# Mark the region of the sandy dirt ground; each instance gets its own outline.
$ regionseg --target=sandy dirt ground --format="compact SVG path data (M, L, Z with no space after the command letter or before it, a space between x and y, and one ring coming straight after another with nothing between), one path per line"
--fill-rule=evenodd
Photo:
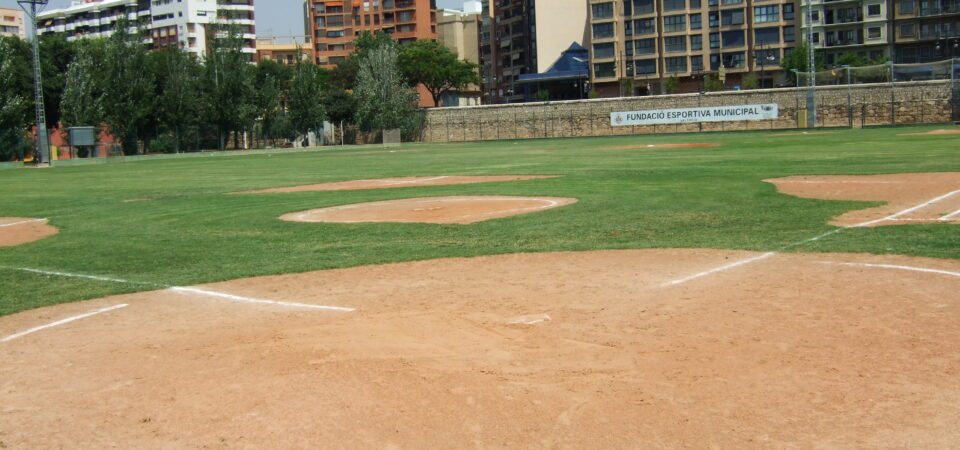
M468 224L498 218L541 211L571 204L578 200L571 198L545 197L487 196L448 196L404 199L353 204L311 210L286 214L280 217L281 220L300 222L333 222L340 223L385 222L454 224Z
M830 131L822 132L813 132L802 131L798 132L792 132L776 133L772 135L775 136L780 137L793 136L816 135L836 134L833 132L828 132Z
M56 234L59 232L58 228L47 224L47 219L7 217L0 217L0 247L7 246L14 246L36 241Z
M846 254L780 254L681 283L670 282L759 255L751 252L711 250L631 250L572 253L524 254L437 260L246 279L208 285L203 288L240 296L357 308L351 313L245 303L167 290L119 296L34 310L0 318L0 337L119 303L128 306L0 342L0 448L807 448L951 448L960 441L960 261Z
M935 135L951 135L960 134L960 129L940 129L921 133L910 133L898 134L901 136L912 136Z
M238 192L236 194L279 193L286 192L319 191L353 190L409 187L466 184L492 182L519 181L534 179L552 178L556 176L506 175L508 176L445 176L423 177L408 177L360 180L276 188Z
M860 176L797 176L764 180L776 185L779 192L800 197L831 200L881 201L888 204L872 208L851 211L833 219L829 224L841 226L853 226L869 223L865 226L900 225L914 223L960 223L960 173L954 172L901 174ZM913 207L917 208L895 217L891 216ZM870 222L889 217L889 220Z
M635 145L612 147L611 150L630 150L635 149L658 148L694 148L717 147L721 144L715 143L678 143L674 144L655 144Z

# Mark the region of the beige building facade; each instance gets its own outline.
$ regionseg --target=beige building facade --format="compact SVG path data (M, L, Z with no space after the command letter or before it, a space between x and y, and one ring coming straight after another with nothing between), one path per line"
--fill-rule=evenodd
M25 15L23 11L18 9L0 8L0 36L13 36L24 40L26 37Z
M472 62L479 65L480 61L479 54L479 38L480 12L472 13L454 10L441 10L437 22L439 41L462 59ZM446 107L457 106L471 106L480 104L480 87L474 85L463 91L449 93L441 99L441 105Z
M583 0L536 0L535 5L535 17L536 31L535 40L537 63L537 69L542 72L549 68L574 41L588 49L589 45L588 4Z

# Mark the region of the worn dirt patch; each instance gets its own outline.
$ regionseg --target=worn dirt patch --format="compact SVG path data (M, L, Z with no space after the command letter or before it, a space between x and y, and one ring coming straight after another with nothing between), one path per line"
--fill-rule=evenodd
M14 246L36 241L56 234L59 232L58 228L47 224L47 219L24 218L10 217L0 217L0 247L5 246Z
M776 133L772 135L775 136L780 137L791 136L815 135L835 134L835 132L809 132L803 131L801 132L794 132Z
M446 259L246 279L204 286L221 292L267 299L355 307L356 313L327 312L241 303L168 291L132 294L35 310L0 318L0 337L95 309L126 302L131 306L44 330L0 344L0 437L9 448L323 448L489 448L680 448L950 448L960 441L960 298L960 261L848 254L783 254L671 287L668 282L758 255L751 252L710 250L641 250L510 255ZM908 266L932 269L940 273L898 269Z
M841 226L854 226L890 217L888 221L884 220L865 226L898 225L912 223L960 223L960 173L953 172L856 176L797 176L764 180L776 185L779 192L799 197L832 200L881 201L889 203L876 207L852 211L831 219L830 224ZM914 210L891 217L916 205L922 205Z
M678 143L676 144L657 144L635 145L623 146L608 148L612 150L629 150L636 149L659 148L693 148L716 147L721 145L717 143Z
M492 182L518 181L536 179L553 178L557 176L516 175L509 175L505 176L446 176L424 177L408 177L360 180L276 188L239 192L235 194L251 194L311 191L328 191L374 189L410 187L466 184Z
M385 222L454 224L468 224L498 218L546 210L575 203L575 198L542 197L486 196L450 196L403 199L363 203L324 208L286 214L280 217L281 220L297 222L333 222L340 223Z
M960 134L960 129L940 129L921 133L911 133L897 134L900 136L913 136L936 135L951 135Z

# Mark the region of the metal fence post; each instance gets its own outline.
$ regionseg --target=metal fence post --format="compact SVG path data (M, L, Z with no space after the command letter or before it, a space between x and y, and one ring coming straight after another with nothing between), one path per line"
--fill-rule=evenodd
M894 66L893 61L889 62L890 74L890 92L891 98L890 102L891 118L891 125L896 125L896 110L895 87L895 77Z

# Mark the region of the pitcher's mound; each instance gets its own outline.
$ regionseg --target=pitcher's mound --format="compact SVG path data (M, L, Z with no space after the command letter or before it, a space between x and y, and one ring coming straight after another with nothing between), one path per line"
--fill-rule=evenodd
M280 217L281 220L298 222L333 222L337 223L390 222L450 224L468 224L496 218L500 218L550 209L575 203L578 199L570 198L543 197L484 196L451 196L405 199L364 203L317 209L287 214Z
M423 177L409 177L359 180L287 187L238 192L240 194L275 193L288 192L354 190L426 186L449 185L491 182L516 181L547 178L553 178L556 176L507 175L505 176L445 176Z
M918 133L913 133L897 134L900 136L911 136L934 135L947 135L960 134L960 129L938 129L933 131Z
M889 202L882 206L852 211L832 219L829 224L840 226L867 226L898 225L912 223L960 223L960 172L944 172L940 173L916 173L858 176L797 176L764 180L776 185L779 192L800 197L830 200L882 201ZM916 205L921 205L916 208L909 208Z
M38 219L7 217L0 217L0 247L19 245L39 240L58 233L57 228L47 224L47 219Z

